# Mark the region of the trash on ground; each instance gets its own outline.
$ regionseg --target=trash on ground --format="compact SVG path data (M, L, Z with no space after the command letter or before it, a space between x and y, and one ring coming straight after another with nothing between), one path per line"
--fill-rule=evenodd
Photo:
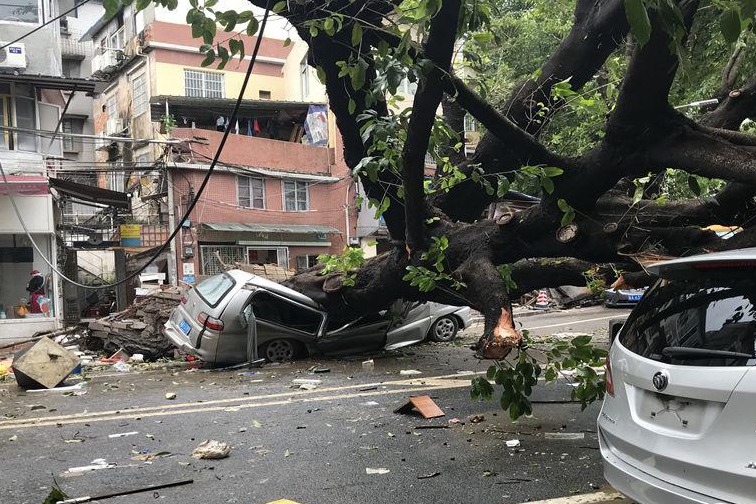
M442 473L438 472L434 472L432 473L423 475L419 475L418 474L417 479L428 479L436 477L440 475Z
M475 414L477 415L472 415L469 419L470 423L480 423L484 421L485 419L484 415L480 414Z
M73 385L57 387L49 389L31 389L26 392L33 393L43 393L52 392L71 393L71 395L82 395L86 394L88 382L82 381Z
M406 375L404 376L411 375L417 375L422 374L422 372L418 370L410 369L406 369L408 370L400 370L400 375Z
M120 348L110 356L106 358L102 358L101 361L106 363L127 362L132 357L122 348Z
M330 368L321 366L314 366L308 369L308 371L318 374L327 373L331 372Z
M78 357L72 352L67 350L62 346L48 338L44 337L30 347L20 351L13 361L13 370L16 381L19 386L26 389L52 388L61 384L74 370L80 363Z
M436 425L421 425L415 426L415 429L445 429L449 428L449 426L445 424L440 424Z
M132 370L132 366L123 361L117 361L112 366L114 370L118 372L122 372L126 373L131 371Z
M18 436L16 435L14 435L10 437L9 436L8 441L13 442L17 441L18 440Z
M369 401L362 404L365 406L378 406L379 404L378 402L374 401Z
M321 380L317 379L309 379L297 378L299 379L295 379L291 382L294 384L299 384L297 385L305 384L316 385L321 384Z
M510 448L520 447L520 442L518 439L514 439L512 440L507 440L506 442L506 446Z
M445 414L428 395L421 395L419 396L410 396L407 403L396 409L394 413L409 414L416 410L426 419L445 416Z
M176 399L177 395L177 394L173 392L169 392L165 394L165 399L169 400L173 400Z
M463 425L466 423L458 418L453 418L448 421L450 425L451 424L459 424Z
M69 468L66 472L70 474L86 472L97 470L112 468L116 467L116 464L110 464L104 459L100 458L92 461L90 465L74 467Z
M366 474L370 475L375 474L381 475L386 474L390 472L390 470L386 468L369 468L369 467L364 470L366 470Z
M192 453L192 457L200 459L222 459L228 457L230 453L231 447L226 443L214 440L205 440L197 446Z
M137 363L141 363L144 362L144 355L139 353L135 353L129 358L129 362Z
M547 432L543 434L545 439L562 440L581 440L585 438L585 433L557 432Z
M131 460L140 461L149 461L153 460L157 458L170 456L172 453L165 451L159 452L135 453L131 458Z
M368 370L373 370L374 368L374 360L372 359L368 359L370 360L363 361L362 364L363 369Z
M132 431L128 432L118 433L108 435L108 438L112 438L110 439L124 437L135 435L139 434L138 433L137 431Z

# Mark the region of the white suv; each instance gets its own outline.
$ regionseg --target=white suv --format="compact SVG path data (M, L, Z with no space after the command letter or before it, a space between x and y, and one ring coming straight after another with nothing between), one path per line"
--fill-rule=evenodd
M660 278L635 308L613 342L607 361L607 393L598 421L599 442L607 481L619 491L641 504L714 503L756 503L756 360L754 352L756 333L756 252L755 248L696 256L656 264L649 269Z

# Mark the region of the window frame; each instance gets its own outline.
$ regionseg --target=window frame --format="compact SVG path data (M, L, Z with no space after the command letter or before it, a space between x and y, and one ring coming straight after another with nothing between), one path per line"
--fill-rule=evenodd
M201 98L225 98L226 93L225 84L225 74L221 72L213 72L198 70L191 68L184 68L184 95L188 97ZM218 77L219 82L217 82L218 90L209 90L208 77L212 76L213 78ZM191 87L187 84L192 80L196 82L200 82L200 87ZM194 90L190 93L190 89ZM193 78L191 74L194 74Z
M300 79L300 90L302 95L302 99L305 100L309 96L310 92L310 78L309 66L307 62L307 55L301 60L299 69Z
M23 25L34 25L39 26L45 21L44 17L44 9L41 0L36 0L37 8L37 21L19 21L3 19L0 19L0 24Z
M309 191L310 183L306 181L292 180L282 180L282 198L283 210L287 212L304 212L310 210L310 198ZM298 195L301 189L299 185L304 185L304 192L305 196L304 203L305 208L300 208ZM287 198L289 194L294 194L294 209L289 209L287 205ZM294 184L294 190L287 189L287 184Z
M131 79L132 103L133 118L138 117L145 113L149 110L149 95L147 85L146 73L144 72ZM138 85L142 88L142 92L138 96Z
M265 181L263 178L237 175L236 179L237 197L237 205L240 207L250 209L259 209L263 210L266 208L265 201ZM248 202L248 205L242 204L242 180L247 180L247 197L245 198ZM254 197L253 186L253 182L259 182L260 184L261 195L258 197ZM255 206L255 200L257 199L261 201L261 206Z

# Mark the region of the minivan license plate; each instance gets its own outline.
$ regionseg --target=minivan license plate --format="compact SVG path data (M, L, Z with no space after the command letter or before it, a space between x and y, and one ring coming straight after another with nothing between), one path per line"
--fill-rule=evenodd
M641 299L642 295L640 294L632 294L634 295L629 295L628 298L631 301L638 301Z
M189 324L186 320L182 320L179 325L180 330L186 335L188 335L191 329L190 325Z

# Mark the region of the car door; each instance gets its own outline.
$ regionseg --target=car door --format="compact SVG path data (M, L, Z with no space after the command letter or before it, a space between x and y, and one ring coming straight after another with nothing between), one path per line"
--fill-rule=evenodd
M413 344L424 340L430 328L431 322L431 312L429 303L411 302L402 302L402 315L389 329L386 335L385 349L390 350Z
M384 338L391 322L379 314L373 314L356 318L345 322L330 315L325 334L318 340L317 347L320 352L331 354L344 354L379 349L383 346Z

